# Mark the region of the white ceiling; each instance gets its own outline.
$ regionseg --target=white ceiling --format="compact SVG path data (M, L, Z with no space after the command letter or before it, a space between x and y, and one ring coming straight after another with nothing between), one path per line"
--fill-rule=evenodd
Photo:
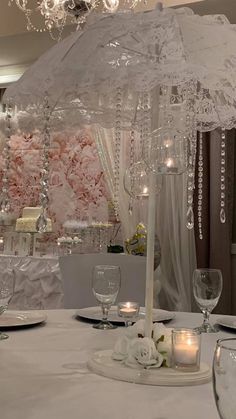
M6 84L5 76L11 76L12 80L20 74L47 49L54 44L48 33L44 33L28 32L26 28L26 20L24 15L14 3L10 8L8 5L8 0L0 0L0 85ZM206 0L190 4L189 5L195 12L202 15L207 14L221 13L225 14L232 23L236 23L236 0ZM148 0L148 5L150 9L156 4L157 0ZM65 36L73 30L68 26L64 31L63 35ZM172 6L176 2L180 3L180 0L164 0L165 4L171 1ZM182 0L185 4L187 0Z

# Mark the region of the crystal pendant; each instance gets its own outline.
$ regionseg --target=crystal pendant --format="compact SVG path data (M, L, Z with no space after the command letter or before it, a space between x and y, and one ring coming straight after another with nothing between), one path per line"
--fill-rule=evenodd
M133 202L132 197L129 202L129 206L128 211L130 216L132 216L133 210Z
M48 231L47 230L47 219L44 214L45 213L41 213L36 222L36 230L41 233Z
M194 225L194 215L192 206L189 206L188 210L187 211L187 218L186 216L187 220L186 225L189 230L193 229Z
M223 222L223 225L226 221L226 214L224 208L221 208L220 213L220 220L222 224Z

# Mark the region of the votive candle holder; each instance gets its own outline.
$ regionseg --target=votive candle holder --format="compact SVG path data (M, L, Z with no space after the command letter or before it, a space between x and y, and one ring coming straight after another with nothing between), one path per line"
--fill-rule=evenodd
M172 330L172 364L173 368L179 370L192 372L200 370L200 363L201 341L201 333L198 329L179 328Z
M126 328L127 327L131 325L136 319L139 313L140 306L138 302L133 302L127 301L129 302L119 302L117 306L118 314L118 316L123 318L125 323Z

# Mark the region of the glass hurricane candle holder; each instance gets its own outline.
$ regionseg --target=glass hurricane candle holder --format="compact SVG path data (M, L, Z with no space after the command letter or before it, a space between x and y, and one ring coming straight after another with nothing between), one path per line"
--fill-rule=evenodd
M174 329L172 332L172 359L173 367L180 370L193 372L194 371L198 371L200 368L200 360L201 338L201 332L196 329Z
M118 312L118 316L123 318L124 319L125 325L126 327L131 326L137 317L139 313L140 306L139 303L135 302L119 302L117 308Z

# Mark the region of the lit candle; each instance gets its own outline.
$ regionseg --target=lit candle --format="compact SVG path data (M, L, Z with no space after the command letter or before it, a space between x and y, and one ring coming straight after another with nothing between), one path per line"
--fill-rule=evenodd
M180 363L185 364L193 364L196 362L198 351L199 350L198 346L191 338L187 338L187 339L186 343L179 343L175 345L175 360Z
M167 149L168 148L172 146L173 144L173 140L171 138L167 138L166 140L165 138L164 145Z
M166 161L166 165L168 168L172 168L174 166L174 162L172 158L168 158Z
M125 303L118 303L121 304L121 305L119 310L121 315L125 317L132 317L137 314L137 310L139 307L138 303L131 302L127 302Z
M180 330L176 329L172 331L173 354L173 358L174 364L176 368L183 368L195 370L199 370L200 352L200 338L201 336L199 332L195 330Z
M143 195L147 195L148 193L148 187L146 186L143 187L143 192L142 193Z
M128 321L138 316L140 305L139 307L139 303L135 302L121 302L119 303L118 304L118 314L119 316L124 318L125 322L125 325L128 326L133 323L132 322Z

